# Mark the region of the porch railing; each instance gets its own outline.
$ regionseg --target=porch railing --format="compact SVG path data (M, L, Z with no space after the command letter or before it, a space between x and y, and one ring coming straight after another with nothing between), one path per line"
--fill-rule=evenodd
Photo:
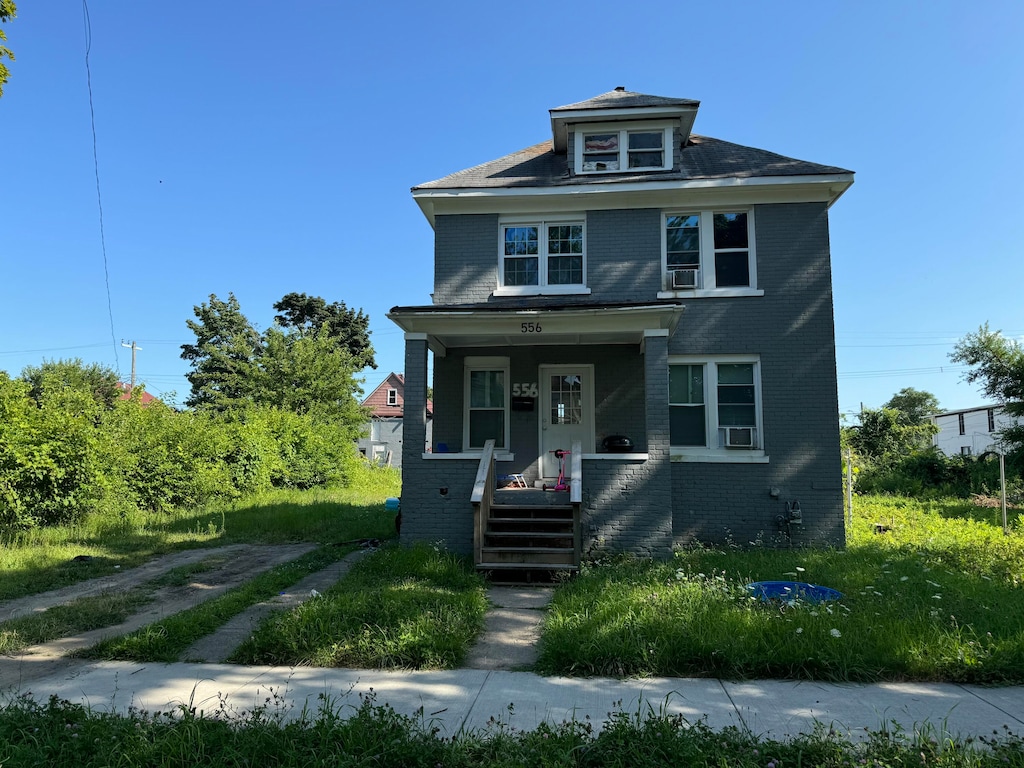
M572 508L573 521L574 553L574 564L578 569L580 565L582 545L581 515L583 478L582 474L582 445L580 441L573 441L571 446L570 477L570 504Z
M473 487L471 501L474 511L474 562L478 563L482 562L482 550L484 542L484 536L493 500L495 485L495 463L494 452L495 442L492 438L485 442Z

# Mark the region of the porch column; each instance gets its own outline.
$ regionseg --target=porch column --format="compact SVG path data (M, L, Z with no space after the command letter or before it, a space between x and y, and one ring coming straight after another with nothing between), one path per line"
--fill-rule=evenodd
M649 551L653 557L667 557L671 555L673 539L673 511L669 424L669 388L668 349L669 331L665 329L651 329L644 332L645 409L648 460L646 464L647 476Z
M419 466L425 449L426 431L427 370L427 335L420 333L405 333L405 350L403 432L402 459L404 488L405 468Z

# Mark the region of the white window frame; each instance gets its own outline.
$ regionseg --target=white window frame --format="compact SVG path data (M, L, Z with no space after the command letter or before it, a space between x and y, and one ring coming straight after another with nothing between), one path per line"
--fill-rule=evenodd
M501 371L504 377L503 430L503 437L504 445L494 447L497 452L506 453L510 451L510 390L511 390L509 357L466 357L464 361L463 429L463 453L480 453L484 446L470 446L470 405L471 373L475 371Z
M590 294L590 290L587 286L587 237L586 216L582 213L568 213L543 216L502 216L499 222L498 235L498 284L494 292L496 296L565 295ZM578 225L582 227L583 250L582 257L582 283L548 285L548 257L563 255L548 253L548 226ZM514 286L504 286L505 266L505 232L507 227L524 227L533 226L538 228L538 285Z
M661 219L661 263L664 289L658 293L658 298L682 298L753 296L764 296L764 291L757 288L755 218L754 207L739 206L702 210L684 209L663 211ZM717 287L714 256L718 252L733 252L741 249L716 249L714 241L714 215L744 212L747 216L748 246L747 250L749 281L749 286ZM697 281L695 288L672 288L672 275L668 266L668 249L667 226L669 218L676 216L688 216L699 215L699 248Z
M574 129L574 168L577 175L643 173L651 171L672 170L674 162L674 125L668 121L630 122L628 123L590 123L578 124ZM628 133L653 133L661 131L663 138L663 162L662 166L628 168ZM618 134L618 144L619 168L612 170L605 169L591 170L584 170L585 156L584 150L585 136L595 134Z
M398 393L396 388L388 388L386 396L387 398L386 402L388 406L398 406Z
M670 446L671 460L676 461L738 463L768 463L769 459L764 449L763 406L759 355L737 355L687 356L673 355L669 357L669 366L680 365L701 365L704 369L705 446ZM753 366L754 405L755 413L755 447L751 449L726 448L723 443L724 428L719 425L718 406L718 364L748 364Z

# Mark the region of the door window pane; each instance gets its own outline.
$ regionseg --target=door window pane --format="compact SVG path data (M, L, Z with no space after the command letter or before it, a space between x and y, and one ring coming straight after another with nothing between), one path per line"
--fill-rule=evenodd
M550 398L551 404L550 423L561 425L582 424L582 381L579 375L551 375L550 380Z

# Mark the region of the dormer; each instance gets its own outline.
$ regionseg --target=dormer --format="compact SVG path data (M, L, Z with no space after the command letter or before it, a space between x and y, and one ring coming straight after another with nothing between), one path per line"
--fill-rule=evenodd
M700 101L653 96L629 91L619 87L612 91L584 101L549 110L555 152L566 155L570 172L575 175L657 172L671 170L677 164L677 153L687 144Z

